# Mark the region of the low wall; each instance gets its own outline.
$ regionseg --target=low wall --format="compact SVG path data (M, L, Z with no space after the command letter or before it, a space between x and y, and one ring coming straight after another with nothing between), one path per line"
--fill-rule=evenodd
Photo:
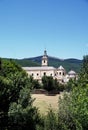
M48 96L50 95L54 96L53 95L59 94L60 93L56 90L53 90L49 92L43 89L34 89L32 92L32 94L44 94Z

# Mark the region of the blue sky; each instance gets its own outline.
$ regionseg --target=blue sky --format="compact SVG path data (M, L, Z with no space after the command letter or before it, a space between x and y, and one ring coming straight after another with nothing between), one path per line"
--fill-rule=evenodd
M83 55L87 55L88 53L88 0L0 0L0 57L17 58L25 58L38 56L43 54L44 49L46 48L48 55L53 56L60 58L75 58L82 59Z

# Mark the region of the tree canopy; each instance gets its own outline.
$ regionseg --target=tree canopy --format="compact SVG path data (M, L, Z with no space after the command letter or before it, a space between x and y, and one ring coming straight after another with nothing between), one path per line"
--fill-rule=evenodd
M88 126L88 56L84 56L83 59L83 63L79 76L78 81L75 83L74 84L75 80L71 85L71 87L73 83L73 86L70 92L70 93L64 95L62 99L60 99L59 106L59 113L58 115L61 120L62 120L62 124L64 124L65 125L67 129L72 130L87 130Z
M24 128L28 128L25 126L29 126L29 128L36 130L35 129L38 118L37 109L32 105L33 101L31 98L30 94L31 84L30 80L26 72L18 65L12 60L4 60L0 59L0 128L4 130L8 129L9 130L13 130L17 129L15 128L16 124L18 126L17 128L18 130L22 130ZM30 126L29 125L30 123Z

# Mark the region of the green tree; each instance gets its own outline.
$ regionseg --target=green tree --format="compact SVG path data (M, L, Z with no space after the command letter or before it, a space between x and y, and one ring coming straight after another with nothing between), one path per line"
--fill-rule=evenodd
M38 111L34 106L33 108L33 99L31 98L30 91L28 87L24 88L20 91L19 97L17 102L13 102L10 106L8 114L9 116L9 128L7 129L12 130L27 130L31 129L32 130L36 130L37 123L38 125L40 121L40 117Z
M88 56L84 56L83 61L83 63L80 74L79 73L79 78L77 82L75 84L74 82L71 84L72 88L70 92L71 93L68 93L64 95L62 96L64 97L59 100L59 107L58 116L59 118L62 123L63 124L68 128L66 129L73 130L87 130L88 126L88 81L87 83L88 79Z
M8 124L8 113L9 107L11 103L19 101L18 100L20 91L27 86L29 86L30 83L29 80L28 76L25 71L21 70L23 69L13 61L12 60L6 61L8 60L2 60L1 58L1 63L0 78L0 127L4 127L2 126L6 127ZM29 88L30 90L30 87Z
M86 83L84 84L88 83L88 55L87 55L83 57L83 63L80 71L79 78L79 82L83 83L81 84Z
M39 82L38 80L33 79L33 77L31 75L29 79L31 84L31 89L34 90L34 89L38 89L42 88L42 86Z
M58 117L59 119L59 125L61 128L59 129L64 130L82 130L82 124L80 122L77 117L80 115L76 115L76 112L75 114L76 111L74 111L76 107L75 105L77 105L76 102L77 104L76 100L74 105L73 101L74 103L73 99L74 101L74 99L72 95L74 94L71 93L64 93L62 96L61 98L60 96L59 103Z
M43 130L58 130L58 120L57 115L52 108L49 108L49 110L44 122L45 122L44 125L45 125L45 129Z
M18 101L16 100L18 99L20 90L26 86L28 84L29 80L27 75L21 68L11 61L8 62L4 61L6 62L2 62L2 68L0 72L0 102L1 100L0 104L2 104L0 108L3 107L3 111L8 111L9 107L9 104L14 101Z
M54 80L52 76L43 76L42 80L43 88L48 91L57 90L58 86L58 83L56 79Z
M43 115L41 118L41 123L37 126L37 130L58 130L58 117L56 112L55 114L55 112L51 107L51 105L48 110L48 111L47 115Z

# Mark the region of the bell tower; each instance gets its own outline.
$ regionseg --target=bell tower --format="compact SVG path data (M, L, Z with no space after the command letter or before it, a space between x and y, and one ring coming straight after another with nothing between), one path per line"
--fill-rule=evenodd
M42 58L42 66L48 66L48 60L47 51L45 49L44 54Z

